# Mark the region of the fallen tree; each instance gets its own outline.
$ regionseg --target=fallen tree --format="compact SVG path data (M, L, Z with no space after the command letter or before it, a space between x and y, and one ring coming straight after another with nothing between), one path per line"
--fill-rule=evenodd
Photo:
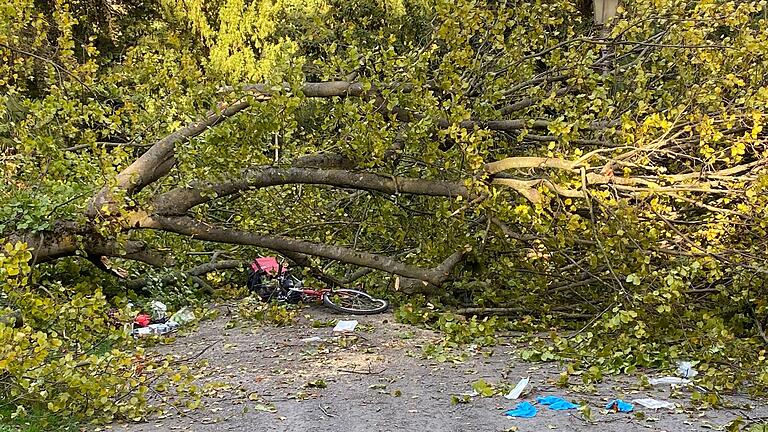
M167 1L148 26L133 26L139 37L123 39L122 32L89 43L89 27L71 20L41 20L34 5L18 6L26 19L5 23L8 30L0 36L0 53L13 61L0 67L2 91L0 236L9 244L26 244L31 250L30 264L42 274L73 257L85 257L99 269L123 279L101 259L109 256L130 273L121 284L141 290L149 270L207 284L205 273L236 268L259 254L281 253L326 285L359 284L401 292L427 292L469 314L502 313L589 320L590 329L559 345L566 351L591 347L607 369L654 364L646 352L670 352L666 342L688 338L686 331L698 332L696 346L703 351L711 337L724 348L764 335L768 185L765 120L768 109L765 16L761 2L702 1L659 5L649 0L628 1L614 20L599 28L577 3L441 2L337 2L313 9L302 2L231 4L220 13L195 0L181 3ZM225 250L233 267L206 258L215 250ZM622 362L604 356L620 351ZM50 28L25 24L51 21Z

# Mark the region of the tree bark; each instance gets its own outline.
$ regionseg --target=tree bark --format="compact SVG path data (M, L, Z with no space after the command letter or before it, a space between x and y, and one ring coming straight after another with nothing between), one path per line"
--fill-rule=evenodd
M130 165L119 173L116 178L116 188L124 191L129 196L140 190L144 187L165 176L175 164L174 152L176 144L181 144L201 134L214 125L238 113L251 105L250 100L241 100L227 106L219 112L211 112L204 119L192 123L170 134L158 141L146 152ZM112 188L107 186L101 189L91 200L88 207L88 214L93 217L101 212L103 205L112 206L113 202Z
M308 256L304 254L283 250L278 252L291 260L297 267L302 267L308 269L311 275L322 282L324 282L334 287L345 288L344 282L334 278L312 264Z
M32 252L32 264L41 263L68 256L73 256L78 250L82 250L87 255L117 257L143 262L156 267L162 267L174 264L172 260L164 254L149 249L146 243L142 241L128 241L123 244L103 237L88 226L82 227L72 222L64 222L58 221L53 224L53 229L31 233L27 232L16 232L8 234L7 239L11 243L20 242L26 243Z
M417 179L398 177L386 177L375 174L338 170L324 170L305 168L279 168L263 167L246 174L245 179L233 182L213 183L197 182L186 188L178 188L160 195L155 201L155 213L162 215L182 215L195 206L210 201L212 192L217 197L221 197L245 190L285 184L307 184L328 185L343 188L377 191L388 194L406 194L451 197L461 196L467 198L471 197L468 191L462 184L446 181Z
M159 229L188 236L200 240L224 243L258 246L277 251L286 251L309 254L343 262L376 269L431 283L439 286L445 278L442 271L428 270L405 264L388 257L326 244L319 244L280 236L266 235L261 235L248 232L220 228L197 221L188 217L178 216L173 217L155 216Z
M407 293L424 293L433 291L442 285L450 279L451 274L457 265L463 261L470 249L462 249L451 255L435 268L434 271L437 277L435 281L426 281L422 279L406 278L400 281L400 290Z
M253 97L220 106L218 110L210 112L201 120L193 122L161 139L154 144L140 157L116 176L116 185L103 187L91 200L88 206L87 215L96 216L106 204L111 211L113 204L113 188L124 191L129 196L168 174L176 162L174 153L176 144L181 144L203 133L210 128L219 123L251 106L253 102ZM364 92L361 83L337 81L333 82L305 83L302 90L306 97L361 96ZM271 91L264 85L256 85L245 88L249 92L262 97L258 100L268 99L271 95Z
M545 313L524 308L508 307L509 308L499 307L486 308L480 307L474 307L472 308L462 308L455 311L456 314L465 315L476 315L481 316L496 315L501 316L528 315L541 315ZM593 318L593 315L588 314L576 313L561 311L551 311L550 313L570 319L584 319Z

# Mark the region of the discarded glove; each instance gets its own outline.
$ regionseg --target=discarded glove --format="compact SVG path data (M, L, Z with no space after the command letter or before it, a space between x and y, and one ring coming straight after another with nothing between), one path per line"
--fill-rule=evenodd
M620 399L615 399L617 400L612 400L606 404L605 409L612 410L616 412L621 412L628 413L633 411L633 405L624 401Z
M537 413L537 409L533 405L528 402L523 401L519 403L514 409L506 411L505 415L512 417L530 418L535 416Z
M565 410L578 408L578 405L574 404L556 396L549 396L543 397L539 396L541 397L537 397L537 402L543 405L547 405L550 409L555 410Z

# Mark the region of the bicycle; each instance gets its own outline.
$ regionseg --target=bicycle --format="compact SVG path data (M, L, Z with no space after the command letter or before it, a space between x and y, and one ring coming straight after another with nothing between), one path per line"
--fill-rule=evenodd
M337 312L361 315L375 314L384 312L388 307L388 302L371 296L364 292L353 289L334 289L330 288L316 289L303 287L303 282L288 272L287 267L277 261L276 257L263 257L257 259L252 263L248 281L249 290L258 294L263 301L270 301L275 300L292 304L309 300L323 305ZM267 282L263 279L270 279L272 283Z

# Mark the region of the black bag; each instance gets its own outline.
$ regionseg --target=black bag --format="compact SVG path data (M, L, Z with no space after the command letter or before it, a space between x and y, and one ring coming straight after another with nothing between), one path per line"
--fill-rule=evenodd
M294 304L298 303L302 297L302 293L297 291L292 290L292 288L300 288L302 284L300 280L296 279L289 274L286 269L273 258L269 257L270 258L258 259L253 262L249 269L247 284L249 292L257 294L264 301L269 301L275 299L278 301ZM277 263L277 269L273 268Z
M298 280L294 284L294 278L286 273L284 278L281 282L281 289L278 298L280 301L284 301L292 304L296 304L300 301L302 297L302 293L298 291L293 290L292 288L300 289L302 284Z
M249 269L247 283L247 287L250 292L259 295L260 298L265 301L269 301L272 297L274 292L274 288L270 288L267 280L267 276L266 272L260 270L256 271ZM275 282L273 286L277 286Z

